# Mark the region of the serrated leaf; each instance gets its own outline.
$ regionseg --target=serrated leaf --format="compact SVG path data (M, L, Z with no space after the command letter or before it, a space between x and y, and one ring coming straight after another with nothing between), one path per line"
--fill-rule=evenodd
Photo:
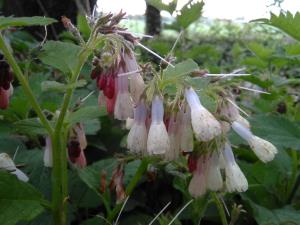
M33 16L35 17L0 17L0 29L4 29L8 27L25 26L32 26L36 25L45 26L55 22L58 22L54 19L45 17Z
M0 172L0 220L2 225L13 225L20 221L27 221L31 220L41 213L45 210L41 204L46 201L42 198L42 195L29 184L18 180L16 177L6 172Z
M177 79L178 77L186 75L199 69L199 68L196 62L195 63L192 59L188 59L175 65L175 67L168 66L164 71L164 75L166 78L167 79Z
M291 12L287 11L289 12L285 13L281 12L278 17L275 14L271 13L271 18L269 19L260 19L254 20L251 22L261 22L259 23L270 25L275 27L278 28L297 40L300 41L300 13L298 12L293 16Z
M256 135L266 139L271 142L276 146L282 148L289 148L293 149L300 150L300 129L295 122L290 121L284 117L269 115L259 115L250 119L252 126L253 133Z
M73 73L76 65L78 64L79 60L79 54L82 48L78 46L70 43L57 41L49 41L43 46L43 50L39 57L42 62L55 68L63 72L64 73Z
M103 107L99 108L99 106L88 106L80 108L76 111L71 113L68 118L68 122L72 124L74 124L80 122L85 122L83 121L94 119L107 114L106 110Z
M41 88L43 92L53 91L64 92L68 89L73 88L83 87L87 84L86 80L79 80L73 84L65 84L55 81L43 81L41 84Z
M272 54L273 54L273 50L264 46L261 44L254 42L250 42L252 43L248 43L248 45L247 45L250 50L258 57L263 60L265 60L269 59Z
M163 10L168 11L171 15L174 12L177 6L177 0L174 0L172 1L168 4L163 3L162 0L146 0L147 4L148 4L156 8L161 11Z
M188 3L184 5L176 19L176 26L180 28L180 29L184 28L184 29L188 27L191 24L196 21L200 18L202 14L202 10L204 5L204 2L203 1L194 3L190 3L193 1L189 1Z

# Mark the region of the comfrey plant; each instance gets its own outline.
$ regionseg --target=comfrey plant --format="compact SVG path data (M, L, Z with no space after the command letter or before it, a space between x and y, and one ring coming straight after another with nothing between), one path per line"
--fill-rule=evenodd
M165 59L143 45L138 38L118 25L125 15L122 11L116 15L109 14L99 17L88 17L90 29L90 38L86 41L82 38L80 33L67 17L63 17L62 21L67 30L71 32L78 40L79 46L58 42L46 42L41 61L62 71L66 76L65 93L61 108L56 112L46 116L31 89L28 80L17 63L8 45L0 33L0 48L4 56L0 62L0 108L5 109L9 106L9 97L12 93L12 71L22 87L30 103L46 133L45 137L44 166L52 168L52 202L47 204L53 215L53 223L59 225L66 224L67 207L68 203L67 172L67 167L79 169L87 165L85 150L88 144L85 136L84 121L72 116L80 109L82 101L78 102L75 106L71 106L71 100L75 89L79 84L78 79L83 66L90 58L93 66L91 74L91 78L96 82L96 86L99 91L98 104L106 107L108 113L116 119L127 122L127 126L130 130L127 139L127 146L130 152L138 157L161 159L165 161L172 161L184 156L187 160L187 165L192 176L188 189L192 197L204 196L208 191L217 192L242 192L247 190L248 186L247 180L235 160L228 136L228 132L232 129L239 135L248 142L250 147L261 161L267 162L273 159L278 150L270 143L256 136L251 132L249 122L240 115L240 109L236 104L231 90L237 86L237 81L228 77L241 76L246 74L211 74L201 71L196 63L191 59L175 64L174 58L171 54ZM116 192L117 203L121 203L131 192L137 181L137 177L126 191L123 185L124 167L120 164L115 170L109 188ZM138 64L134 51L134 47L140 47L161 59L158 72L151 63ZM1 154L0 162L1 167L16 175L20 180L27 181L27 176L16 167L8 155ZM38 22L35 21L11 24L40 25L46 25L54 21L47 18L39 18ZM62 53L65 47L75 54L62 59L56 53L58 47ZM108 221L112 222L121 206L117 204L116 210L108 210ZM105 171L101 176L101 193L107 189ZM149 165L144 163L138 173L141 177Z

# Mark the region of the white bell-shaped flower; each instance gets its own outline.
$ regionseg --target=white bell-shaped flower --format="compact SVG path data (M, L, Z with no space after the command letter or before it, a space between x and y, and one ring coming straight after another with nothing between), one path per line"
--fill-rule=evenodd
M232 123L232 127L235 132L241 137L248 142L249 146L260 160L265 163L270 161L273 160L278 151L277 150L275 146L269 142L263 139L252 134L252 133L249 128L246 127L242 124L236 121Z
M170 147L170 143L168 135L163 119L164 112L163 103L162 99L158 96L155 96L152 101L151 118L151 123L148 135L147 146L147 150L148 154L152 155L153 154L164 154L168 151Z
M235 192L235 191L239 192L243 192L247 190L248 188L248 183L246 178L241 170L237 164L234 157L230 144L226 143L223 151L223 155L225 167L226 185L226 189L230 192Z
M197 161L197 167L193 174L191 181L190 181L188 189L191 196L196 197L194 198L204 195L207 191L207 165L206 158L204 157L200 157Z
M193 130L197 139L200 141L202 141L206 142L211 140L217 136L221 134L221 125L207 109L203 107L196 92L192 89L194 88L190 88L185 90L185 96L190 107L191 111L191 119Z
M134 119L133 124L128 135L127 142L127 147L134 153L140 153L144 154L146 152L147 144L147 131L145 123L147 115L147 110L145 104L141 101L137 106L134 111Z
M181 118L180 133L179 131L180 137L180 147L181 151L186 152L192 152L194 147L193 132L191 122L191 111L189 105L188 107L187 105L185 110L181 110Z

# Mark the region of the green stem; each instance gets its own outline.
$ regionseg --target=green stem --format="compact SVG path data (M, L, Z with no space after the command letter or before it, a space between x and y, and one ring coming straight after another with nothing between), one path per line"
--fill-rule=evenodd
M137 171L129 184L126 189L126 195L129 196L130 196L132 192L143 175L147 169L149 162L149 160L145 158L146 159L142 159L142 161ZM112 223L115 218L118 214L122 207L123 203L123 202L119 204L115 206L115 207L108 216L107 220L111 223Z
M24 92L28 99L32 107L35 111L41 122L50 135L54 134L53 133L53 129L50 124L49 122L43 113L28 83L28 82L13 56L5 42L3 37L1 33L0 34L0 48L2 51L6 59L12 68L13 71L15 76L16 76L20 83L24 91Z
M228 224L224 208L217 195L215 192L212 192L211 195L213 199L214 200L219 212L220 218L221 216L222 225L228 225Z
M71 88L66 91L59 116L55 125L54 134L52 138L53 168L52 175L53 184L52 182L52 198L53 216L53 220L55 225L65 225L67 216L66 217L67 210L68 188L67 159L67 153L66 149L68 132L66 126L64 126L65 119L72 97L75 88ZM76 82L79 76L81 70L83 66L89 55L90 50L84 49L80 55L80 59L71 78L69 83L72 84Z

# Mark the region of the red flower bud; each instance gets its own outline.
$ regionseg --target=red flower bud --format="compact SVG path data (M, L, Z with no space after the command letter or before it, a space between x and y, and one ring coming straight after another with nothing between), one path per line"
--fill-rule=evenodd
M97 85L99 89L100 90L104 90L106 88L107 84L107 76L103 74L101 75L97 78Z

